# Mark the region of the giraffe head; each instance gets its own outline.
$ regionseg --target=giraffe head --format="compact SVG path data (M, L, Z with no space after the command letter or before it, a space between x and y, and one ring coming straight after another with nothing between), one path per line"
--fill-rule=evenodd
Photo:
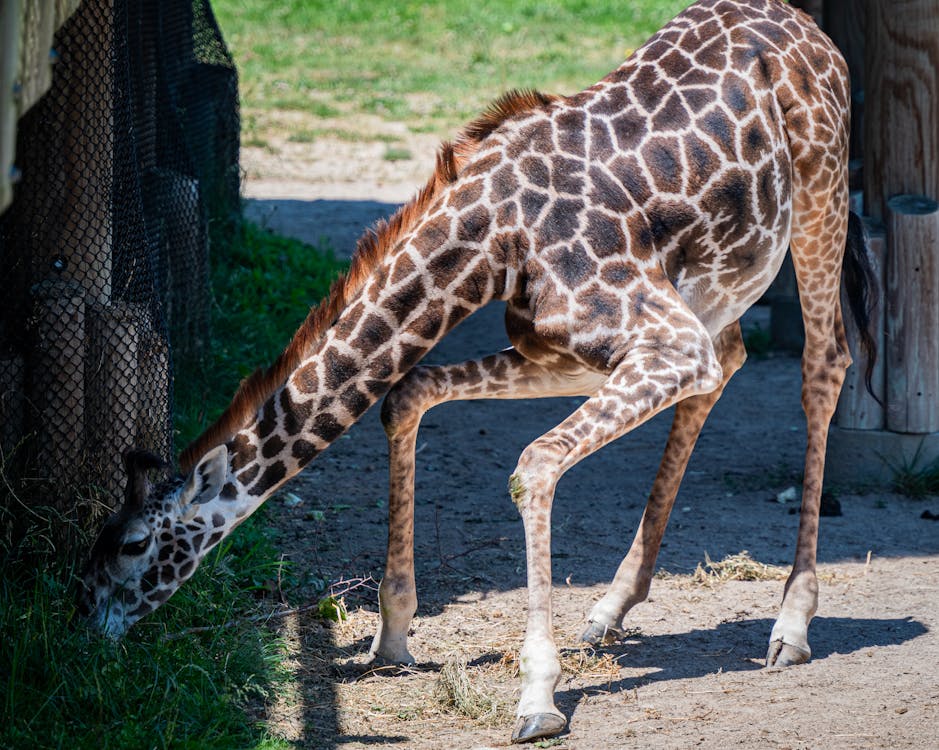
M228 453L223 445L204 455L186 480L180 477L151 484L147 473L154 471L166 473L167 465L154 455L141 451L129 451L124 458L127 480L123 505L105 522L91 551L79 593L78 609L93 628L113 638L119 638L137 621L159 607L192 575L201 560L234 526L221 510L219 496L228 474Z

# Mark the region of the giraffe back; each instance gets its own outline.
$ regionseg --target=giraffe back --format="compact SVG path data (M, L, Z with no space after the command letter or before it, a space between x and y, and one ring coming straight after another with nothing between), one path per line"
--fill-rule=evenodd
M586 365L603 365L570 344L579 320L620 332L636 323L621 303L624 289L650 265L659 266L713 337L757 300L777 274L794 228L818 202L813 196L837 192L847 184L848 90L847 69L838 51L807 15L777 0L701 0L674 19L609 76L580 94L555 101L506 123L478 150L477 159L488 173L489 197L497 229L507 232L520 227L525 254L519 287L505 291L510 300L508 327L514 343L534 357L537 349L571 352Z

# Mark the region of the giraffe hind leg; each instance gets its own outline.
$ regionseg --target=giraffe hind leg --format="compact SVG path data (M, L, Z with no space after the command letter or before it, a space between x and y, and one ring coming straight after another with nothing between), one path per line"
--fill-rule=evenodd
M786 583L780 613L772 629L765 666L785 666L808 661L811 655L807 634L809 623L817 610L818 594L816 559L820 501L823 484L828 431L847 368L851 362L845 336L840 304L841 269L846 237L848 212L846 173L829 186L803 187L797 191L791 250L798 283L805 330L805 343L802 359L802 404L807 424L807 439L801 511L793 569Z
M595 605L588 616L588 625L581 637L583 641L596 645L617 640L624 616L629 610L647 597L655 567L655 562L679 486L701 429L732 375L743 365L746 355L739 324L735 322L724 329L715 340L715 350L723 371L723 379L720 386L710 393L692 396L677 405L668 441L641 520L628 554L621 563L608 591Z

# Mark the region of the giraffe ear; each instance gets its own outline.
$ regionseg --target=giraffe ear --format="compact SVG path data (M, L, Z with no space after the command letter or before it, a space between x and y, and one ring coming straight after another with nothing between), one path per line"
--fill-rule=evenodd
M153 454L142 450L132 449L123 453L123 461L127 477L124 496L124 510L137 511L141 509L149 493L150 485L147 474L148 470L165 469L166 465L160 458Z
M187 479L181 491L179 502L184 514L183 520L188 520L195 515L198 505L212 500L219 496L228 474L229 464L227 448L222 444L210 451L201 458Z

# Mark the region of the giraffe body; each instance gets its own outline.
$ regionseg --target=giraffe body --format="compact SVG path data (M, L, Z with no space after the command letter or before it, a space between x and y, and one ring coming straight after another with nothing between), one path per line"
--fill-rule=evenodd
M595 643L615 636L629 608L646 597L667 518L698 432L725 384L746 358L737 320L771 283L790 243L804 309L803 397L809 440L796 560L770 642L767 664L784 665L808 659L807 627L816 607L815 544L827 430L849 357L838 295L849 220L847 197L848 85L845 62L807 16L776 0L701 0L681 14L604 80L574 97L556 98L533 93L509 95L441 152L435 175L416 200L361 245L349 274L309 318L272 369L247 381L222 419L181 457L188 477L153 492L144 485L145 459L130 457L128 500L102 533L88 569L85 606L100 628L117 636L167 598L193 571L203 555L387 393L381 412L390 447L389 558L380 590L381 624L370 651L374 658L410 663L406 634L417 603L413 564L414 447L421 415L437 403L458 399L583 395L589 397L570 417L526 448L510 480L510 492L525 525L529 595L528 626L520 657L523 684L514 739L524 741L558 733L566 723L552 700L560 670L551 626L550 509L556 482L576 462L671 405L677 405L672 432L637 535L606 596L592 609L584 638ZM494 299L504 299L511 349L456 366L415 366L437 341L468 315ZM863 253L855 246L846 261L863 267Z

